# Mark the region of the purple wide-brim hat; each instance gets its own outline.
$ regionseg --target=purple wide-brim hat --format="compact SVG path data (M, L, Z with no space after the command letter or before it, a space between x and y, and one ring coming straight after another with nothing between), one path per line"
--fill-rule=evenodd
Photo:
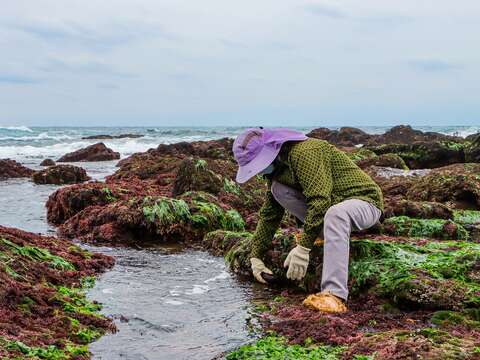
M236 181L240 183L244 183L268 167L275 159L279 153L283 144L288 141L299 141L306 140L307 136L298 131L280 128L273 129L253 128L249 128L242 133L234 140L233 149L234 156L239 166L236 177Z

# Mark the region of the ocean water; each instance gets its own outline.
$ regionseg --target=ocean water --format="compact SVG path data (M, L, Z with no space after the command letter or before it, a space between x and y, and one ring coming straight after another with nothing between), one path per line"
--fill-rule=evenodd
M217 139L224 137L233 137L245 129L241 127L163 127L159 128L151 127L37 127L15 126L0 126L0 158L11 158L28 165L38 164L42 159L51 158L56 159L64 154L81 148L99 141L103 141L107 146L120 153L122 158L157 146L161 143L167 144L182 141L191 141ZM435 131L464 137L480 131L480 126L458 126L438 127L432 126L430 127L413 127L425 131ZM130 138L106 140L88 140L82 139L84 137L103 134L114 135L126 134L128 133L144 135L140 138ZM391 127L371 126L359 128L369 133L383 133ZM296 128L307 133L316 127Z

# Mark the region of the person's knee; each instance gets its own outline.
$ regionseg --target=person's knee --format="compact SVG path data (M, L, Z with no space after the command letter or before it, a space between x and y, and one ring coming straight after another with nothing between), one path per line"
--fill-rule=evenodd
M342 204L337 204L330 207L325 214L324 218L324 222L325 224L342 222L347 223L349 222L349 216L347 212L341 205Z

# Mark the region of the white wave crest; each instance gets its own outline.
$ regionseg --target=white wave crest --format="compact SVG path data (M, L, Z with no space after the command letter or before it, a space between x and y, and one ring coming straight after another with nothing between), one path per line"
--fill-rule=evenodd
M32 130L26 126L0 126L0 129L16 131L33 132L33 130Z
M60 141L65 140L69 140L73 139L71 136L65 135L54 136L50 135L46 132L43 132L35 136L28 136L14 137L10 136L4 137L0 137L0 141L3 140L24 141L22 142L31 141L52 140Z
M0 146L0 158L12 158L17 160L32 159L51 158L55 159L60 157L67 153L75 151L93 144L96 141L86 141L66 142L45 146L22 145L14 146ZM127 140L122 139L118 140L114 140L104 141L105 145L115 151L119 152L122 158L130 155L136 152L143 152L151 148L157 147L159 143L148 143L136 141L136 139L129 139Z

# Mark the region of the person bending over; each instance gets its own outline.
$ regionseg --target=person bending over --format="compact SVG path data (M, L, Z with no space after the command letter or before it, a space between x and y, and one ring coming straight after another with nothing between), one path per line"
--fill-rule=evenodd
M236 177L237 182L244 183L256 175L264 175L267 179L268 188L253 238L250 259L252 271L256 280L265 284L264 274L272 274L271 270L266 267L263 260L282 219L286 209L303 223L303 231L297 240L297 244L289 253L284 263L287 269L287 278L300 281L306 274L309 262L309 254L315 242L324 246L321 292L308 297L304 303L324 312L342 312L346 311L350 235L352 230L363 230L369 228L379 221L383 210L383 197L379 186L344 153L326 141L307 137L303 133L287 129L273 129L253 128L245 131L236 138L233 145L234 156L239 166Z

